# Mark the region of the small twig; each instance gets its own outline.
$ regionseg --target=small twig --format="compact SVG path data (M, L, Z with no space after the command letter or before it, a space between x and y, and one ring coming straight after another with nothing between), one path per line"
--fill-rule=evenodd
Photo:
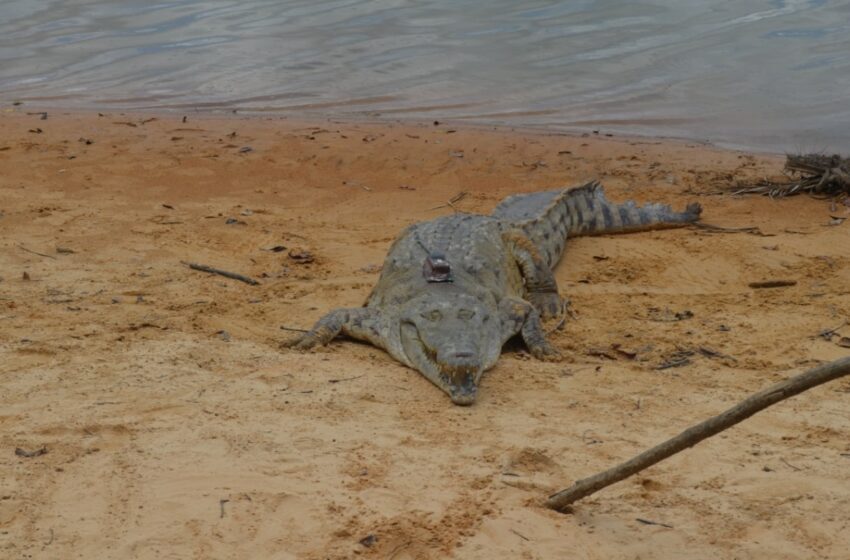
M768 280L766 281L761 281L751 282L747 285L751 288L756 289L770 288L785 287L793 286L797 284L797 280Z
M796 471L801 471L802 469L791 464L783 458L780 458L780 459L783 463L791 468Z
M55 256L38 252L27 248L19 243L18 247L22 250L29 253L48 258L56 260Z
M450 199L444 204L428 209L431 210L435 210L447 207L447 206L452 208L457 212L457 208L453 205L466 197L468 193L466 191L462 191Z
M686 356L680 356L671 359L655 367L656 370L661 370L684 366L691 362L690 358Z
M677 435L619 465L585 479L579 480L569 488L550 495L546 503L547 507L564 512L571 504L604 488L618 482L727 429L770 406L822 384L850 375L850 356L819 366L780 382L750 396L738 404L718 415L712 417L689 428Z
M44 445L40 448L32 451L28 451L18 447L15 450L15 455L20 457L29 458L33 458L38 457L42 455L47 454L48 450Z
M464 198L469 194L465 191L462 191L453 197L447 202L452 203L456 203Z
M711 349L706 347L699 347L698 352L703 355L710 358L717 358L728 359L734 361L738 361L733 356L727 355Z
M225 514L225 504L229 502L231 500L227 499L221 499L219 500L220 506L220 518L223 518Z
M398 553L399 552L405 548L407 548L412 542L413 541L408 541L397 546L392 550L387 558L389 559L387 560L393 560Z
M643 524L648 525L654 525L661 526L667 528L673 529L674 527L665 523L657 522L641 518L636 518L636 521Z
M846 319L840 325L832 329L820 331L817 336L821 337L827 340L830 340L833 334L834 334L848 324Z
M509 530L518 536L525 541L530 541L530 539L522 534L516 530L512 528Z
M284 326L280 326L280 329L283 330L287 331L305 333L310 332L309 330L305 329L295 328Z
M337 379L331 379L327 381L332 384L348 381L358 379L365 376L363 375L359 375L359 376Z
M259 285L259 282L247 276L215 268L205 265L181 261L181 263L192 269L222 276L233 279L238 280L251 285Z
M712 232L721 233L749 233L757 235L764 235L759 228L754 226L748 227L724 227L702 222L694 222L689 225Z

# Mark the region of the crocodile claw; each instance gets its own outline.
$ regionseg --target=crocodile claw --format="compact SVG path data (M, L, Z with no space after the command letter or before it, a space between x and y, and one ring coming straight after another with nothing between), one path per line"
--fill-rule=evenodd
M282 341L279 346L285 348L303 351L311 349L316 347L322 345L321 341L311 333L306 333L306 334L294 337L290 339Z
M532 356L541 361L553 362L560 361L563 357L560 351L554 346L548 342L544 341L543 343L529 347L529 351L531 352Z
M526 295L528 301L532 304L539 314L542 319L558 318L563 314L565 305L559 294L555 292L533 292Z

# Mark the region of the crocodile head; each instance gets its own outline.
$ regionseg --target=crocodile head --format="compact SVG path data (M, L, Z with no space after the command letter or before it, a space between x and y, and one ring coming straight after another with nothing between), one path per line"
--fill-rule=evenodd
M419 371L449 395L455 404L470 405L475 401L478 382L484 370L492 366L498 358L502 344L498 314L475 297L466 293L453 291L451 287L447 286L434 291L429 291L406 303L400 326L401 349L408 364Z

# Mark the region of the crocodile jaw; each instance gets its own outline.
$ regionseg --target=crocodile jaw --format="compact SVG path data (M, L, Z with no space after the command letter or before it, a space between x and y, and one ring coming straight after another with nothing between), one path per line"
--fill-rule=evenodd
M467 406L473 404L477 395L477 383L482 368L470 366L447 366L440 363L441 373L441 379L445 382L448 387L447 391L453 403L462 406Z
M429 348L421 339L415 325L411 323L401 323L401 342L408 365L416 369L438 387L449 395L453 403L464 406L473 404L477 395L477 384L484 369L483 365L473 358L465 358L452 363L438 360L437 352Z

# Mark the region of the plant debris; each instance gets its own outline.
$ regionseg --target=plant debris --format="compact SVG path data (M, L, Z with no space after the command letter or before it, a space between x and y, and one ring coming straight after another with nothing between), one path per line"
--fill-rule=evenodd
M647 525L655 525L667 528L673 529L674 527L671 525L646 519L640 518L636 518L636 521L642 524Z
M315 258L312 253L306 250L299 250L293 249L288 253L288 257L292 260L299 264L308 264L314 262Z
M797 284L797 280L768 280L766 281L761 281L751 282L747 285L751 288L756 289L770 288L785 287L793 286Z
M241 281L251 285L259 285L259 282L249 277L239 274L223 270L200 264L181 261L181 263L192 269L212 274L220 275L229 278Z
M661 364L655 367L656 370L662 370L680 367L687 365L691 363L690 357L694 355L695 351L685 350L678 350L671 355Z
M844 158L838 155L827 156L822 154L811 153L794 155L790 154L786 156L785 171L790 180L784 184L766 180L762 182L736 190L733 194L763 194L773 198L793 195L801 193L816 194L824 196L834 196L842 193L850 194L850 158Z
M43 446L33 451L28 451L18 447L15 448L15 455L20 457L29 458L34 458L48 453L47 447Z
M663 309L653 307L649 307L646 319L656 322L676 322L686 320L691 318L694 316L693 312L689 310L685 310L677 312L674 312L667 308Z
M373 534L370 534L363 538L358 541L361 545L368 548L374 545L378 541L378 537Z

